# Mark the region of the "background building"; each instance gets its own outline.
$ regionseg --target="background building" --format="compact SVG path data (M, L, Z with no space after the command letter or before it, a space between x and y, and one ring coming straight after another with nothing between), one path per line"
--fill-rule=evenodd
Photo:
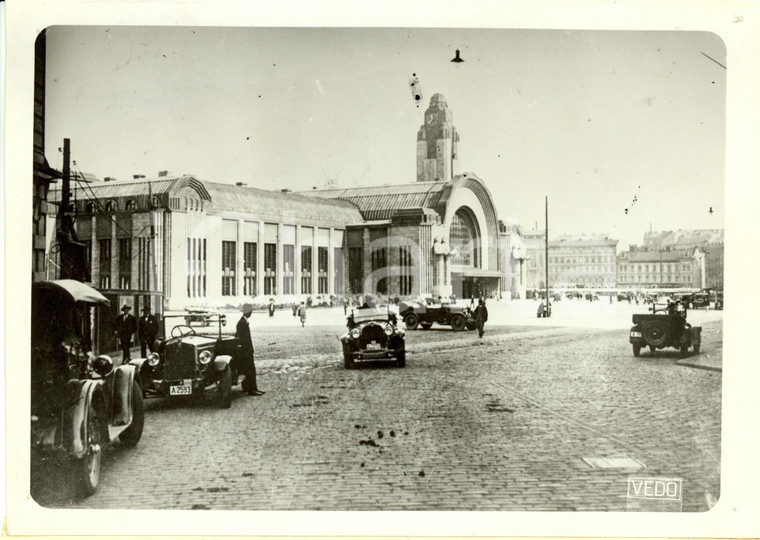
M667 248L685 250L698 247L705 253L705 287L723 289L724 259L724 229L704 229L702 230L687 230L648 232L644 236L644 246L651 249L663 249Z
M532 229L532 230L523 231L521 236L525 251L526 257L526 288L541 290L545 288L546 284L546 241L545 230Z
M561 236L549 242L549 280L550 286L561 288L615 288L617 283L616 268L616 248L618 240L611 239L606 235L581 235L579 236Z
M630 250L621 253L617 258L618 278L618 287L623 288L638 289L655 288L703 288L705 284L705 253L698 247L683 249L674 249L670 248L654 249L631 246Z

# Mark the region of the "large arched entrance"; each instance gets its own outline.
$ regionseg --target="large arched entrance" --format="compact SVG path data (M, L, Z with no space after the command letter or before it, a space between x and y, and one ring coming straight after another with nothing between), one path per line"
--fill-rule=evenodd
M466 206L458 208L452 218L449 230L449 239L451 248L452 290L455 295L462 298L473 298L483 294L482 285L477 275L477 270L483 267L483 261L482 238L479 224L476 216L472 209Z

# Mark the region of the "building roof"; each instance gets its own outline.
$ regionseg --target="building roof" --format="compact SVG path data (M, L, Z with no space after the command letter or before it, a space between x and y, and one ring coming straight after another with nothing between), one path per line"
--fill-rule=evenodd
M692 254L692 250L635 250L622 253L620 257L631 262L677 262L686 258L691 258Z
M414 182L404 184L350 188L314 190L302 193L309 197L332 199L337 199L350 202L356 205L366 220L389 220L398 210L405 209L423 208L436 209L442 199L452 188L452 182Z
M185 175L178 177L162 177L151 179L142 178L124 181L96 182L83 185L72 182L72 191L75 197L80 200L96 198L102 201L122 197L157 196L168 195L175 189L186 187L193 187L201 198L211 203L207 211L211 214L229 212L254 215L262 219L270 219L280 222L286 216L292 216L293 220L314 222L335 225L363 221L362 216L358 209L349 202L332 200L328 201L289 192L272 191L251 187L220 183L201 181L191 176ZM50 201L60 200L60 189L50 190Z
M549 241L549 247L585 247L608 246L612 247L616 246L619 240L612 239L605 235L581 235L579 236L562 236Z

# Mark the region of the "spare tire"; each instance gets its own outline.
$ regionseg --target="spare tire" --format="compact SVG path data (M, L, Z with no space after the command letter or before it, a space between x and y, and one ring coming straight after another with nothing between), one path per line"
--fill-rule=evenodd
M642 332L642 336L650 346L660 347L664 345L667 340L668 334L666 325L658 321L648 321L643 325Z

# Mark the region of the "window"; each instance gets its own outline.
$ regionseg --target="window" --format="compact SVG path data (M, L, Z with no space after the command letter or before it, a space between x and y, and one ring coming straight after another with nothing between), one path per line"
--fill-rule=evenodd
M283 274L283 294L295 294L294 283L295 252L295 245L283 245L283 252L284 263Z
M318 247L318 290L319 294L328 294L328 248L324 247Z
M312 292L311 282L312 262L312 246L301 246L301 294L311 294Z
M334 290L335 294L344 294L344 266L343 249L337 246L334 250Z
M151 240L150 238L140 237L137 240L137 246L138 252L137 256L138 270L138 280L137 289L150 289L150 279L151 269L150 262Z
M253 242L244 242L244 287L243 294L249 296L256 296L257 292L256 287L257 255L257 243Z
M155 194L152 198L151 203L153 208L159 208L161 204L160 197L156 195Z
M118 240L119 260L119 288L124 289L131 289L131 273L132 251L131 238L122 238Z
M116 209L116 204L114 201L110 200L105 203L105 211L108 212L114 212Z
M136 210L136 203L134 199L129 199L125 204L125 210L129 211L133 211Z
M236 242L232 241L222 241L222 296L232 296L236 294L235 281Z
M102 239L98 241L99 257L100 288L110 288L111 260L111 239Z
M94 214L95 212L95 203L91 201L86 203L85 208L85 212L90 214Z
M363 247L351 247L348 254L349 256L348 265L349 285L351 293L363 293L363 288L364 273L363 266Z
M376 248L371 251L371 268L375 284L374 288L376 293L383 294L387 294L387 280L384 269L387 265L386 256L386 248Z
M277 293L276 287L277 269L277 246L273 243L266 243L264 246L264 265L265 269L264 282L264 295L276 295Z

